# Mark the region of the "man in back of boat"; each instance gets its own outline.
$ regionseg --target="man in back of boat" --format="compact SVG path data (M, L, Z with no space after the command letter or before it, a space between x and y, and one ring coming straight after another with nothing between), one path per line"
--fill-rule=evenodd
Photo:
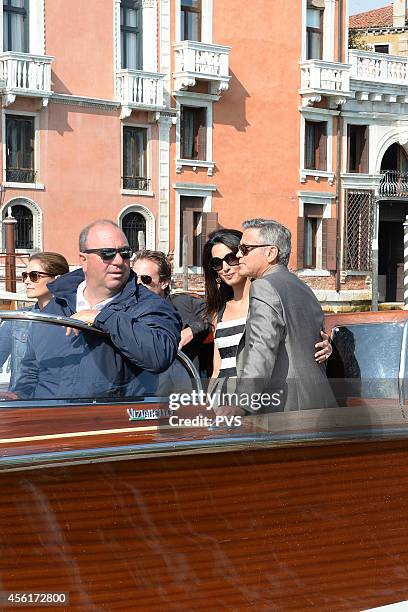
M123 397L129 394L129 387L134 395L144 392L143 383L136 384L144 371L156 374L167 369L176 357L181 325L179 318L172 308L142 285L136 283L134 274L130 267L131 250L125 235L116 224L108 220L98 220L85 227L80 234L79 247L82 268L64 275L49 285L53 298L44 310L45 313L70 317L83 322L105 333L80 332L49 325L35 325L29 339L27 351L21 366L21 374L15 388L16 394L22 398L66 398Z

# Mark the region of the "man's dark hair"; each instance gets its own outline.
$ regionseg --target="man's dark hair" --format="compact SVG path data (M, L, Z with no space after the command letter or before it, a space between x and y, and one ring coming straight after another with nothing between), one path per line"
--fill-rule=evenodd
M140 250L135 252L135 256L133 262L140 260L148 260L153 262L157 264L158 268L159 277L161 281L169 281L169 286L164 289L165 294L168 295L170 292L170 286L171 281L172 273L171 265L164 252L160 251L146 250Z

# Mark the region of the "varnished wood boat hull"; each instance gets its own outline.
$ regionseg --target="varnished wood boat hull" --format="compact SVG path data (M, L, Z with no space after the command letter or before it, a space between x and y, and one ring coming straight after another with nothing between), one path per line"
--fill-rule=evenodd
M408 443L402 440L275 448L259 448L218 452L60 465L61 466L0 473L0 534L1 544L0 577L3 591L69 592L71 609L105 610L201 610L359 610L408 599Z

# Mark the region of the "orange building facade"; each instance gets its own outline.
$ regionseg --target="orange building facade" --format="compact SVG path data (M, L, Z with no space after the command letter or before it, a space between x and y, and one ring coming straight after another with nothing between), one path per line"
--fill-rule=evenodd
M259 216L277 219L293 231L293 251L290 266L310 284L328 309L368 304L372 296L372 220L360 212L378 192L378 172L366 167L364 101L355 59L347 57L347 0L254 1L250 4L236 0L2 0L3 51L0 55L0 85L2 89L2 220L10 208L17 219L17 248L21 254L43 249L64 252L72 266L78 265L77 238L81 227L97 218L106 217L120 222L134 248L160 249L173 255L175 276L181 275L183 259L188 264L192 286L200 285L201 249L209 232L218 227L240 227L243 220ZM355 222L351 223L346 203L353 192Z

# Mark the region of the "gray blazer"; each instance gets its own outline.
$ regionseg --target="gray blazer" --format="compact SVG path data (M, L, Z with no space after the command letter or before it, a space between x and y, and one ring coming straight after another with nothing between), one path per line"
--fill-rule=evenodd
M275 394L273 402L260 408L253 409L250 404L239 403L246 411L255 413L318 408L323 408L336 405L325 371L325 366L317 363L314 358L314 344L320 340L320 332L323 328L323 312L319 303L311 289L285 266L278 263L263 277L252 282L249 298L249 310L245 333L238 347L237 356L237 392L240 396L252 393L264 393Z

